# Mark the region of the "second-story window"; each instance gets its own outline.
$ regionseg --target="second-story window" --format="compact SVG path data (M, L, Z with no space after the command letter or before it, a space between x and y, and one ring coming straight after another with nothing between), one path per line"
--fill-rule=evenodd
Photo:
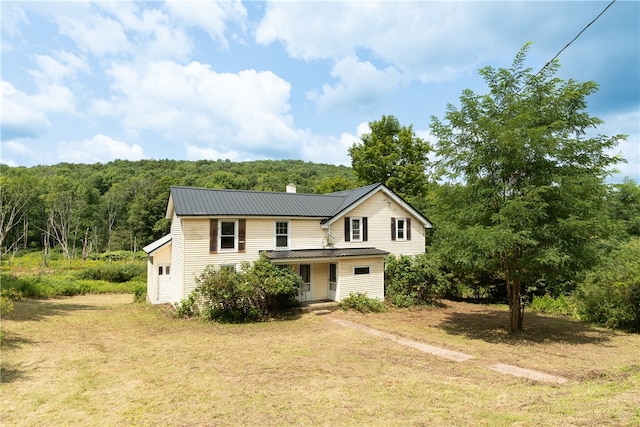
M351 241L357 242L362 240L361 231L361 218L351 218Z
M344 221L345 227L345 241L358 242L366 242L368 239L368 224L367 217L345 217Z
M275 244L276 248L289 248L288 240L289 242L289 223L285 221L277 221L275 224Z
M232 250L236 248L236 239L237 221L230 221L220 220L220 250Z

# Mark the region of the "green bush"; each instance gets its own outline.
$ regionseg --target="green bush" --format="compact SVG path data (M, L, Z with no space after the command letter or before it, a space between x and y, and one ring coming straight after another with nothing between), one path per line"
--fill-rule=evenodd
M533 311L557 315L564 315L568 316L574 314L575 310L573 305L569 299L563 295L558 296L556 299L551 296L546 294L542 296L534 296L530 305L530 309Z
M640 238L635 238L612 252L605 261L590 272L583 283L579 285L574 294L579 317L586 321L600 324L607 327L640 332L640 261Z
M403 306L426 304L432 303L434 297L446 288L447 282L439 267L439 263L431 256L426 253L414 256L404 256L397 257L393 255L387 257L385 261L386 274L385 283L385 294L391 303Z
M23 296L20 292L13 289L4 289L4 288L0 290L0 317L3 317L7 315L13 310L14 306L14 301L22 300Z
M134 289L134 302L139 303L145 302L146 301L147 291L147 287L146 283L140 283L142 284L137 284Z
M17 276L9 274L2 274L2 289L12 289L20 293L26 298L50 298L62 296L69 296L85 294L116 293L130 293L134 292L135 288L143 283L141 279L137 277L131 281L120 283L114 283L102 280L92 280L80 279L73 273L68 272L60 274L50 274Z
M114 283L122 283L130 281L136 277L142 277L146 275L146 265L138 263L128 263L124 264L114 263L106 263L106 264L90 267L80 271L78 275L79 278L87 280L102 280Z
M382 301L372 298L367 297L366 293L351 293L350 295L339 302L339 307L345 311L350 309L365 313L373 312L378 313L387 311L387 308Z
M219 269L209 266L197 280L197 287L189 298L176 305L177 314L182 317L198 316L205 319L228 323L235 323L262 320L274 314L280 309L287 308L295 304L295 297L299 291L301 280L293 271L276 267L264 255L252 264L244 263L240 271L225 268Z

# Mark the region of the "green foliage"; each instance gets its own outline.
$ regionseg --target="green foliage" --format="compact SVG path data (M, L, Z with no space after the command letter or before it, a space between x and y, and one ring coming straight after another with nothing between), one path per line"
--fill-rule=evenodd
M393 255L388 256L385 261L386 274L385 287L385 294L392 304L402 307L417 305L428 304L432 302L435 295L441 293L446 285L446 281L440 269L439 262L430 254L421 254L414 256L401 256L397 257Z
M228 323L234 323L263 320L268 317L275 314L281 309L291 307L295 302L301 283L301 278L288 269L279 268L271 263L263 254L260 258L252 264L244 263L240 271L228 268L216 269L210 265L197 280L197 287L188 299L182 301L176 307L179 316L183 317L198 316L205 319Z
M1 278L3 289L12 289L19 292L26 298L50 298L86 294L113 293L131 293L138 286L142 283L139 279L122 283L115 283L99 280L87 280L78 278L77 275L66 272L45 274L17 276L3 273Z
M377 313L386 312L387 308L381 300L367 297L366 293L351 293L350 295L339 302L339 306L343 311L354 310L364 313L372 312Z
M428 162L427 156L430 151L430 147L428 143L415 135L412 126L401 126L397 118L391 115L383 117L378 121L373 121L368 124L372 132L361 135L361 143L353 144L349 149L353 168L360 180L367 184L382 182L395 192L411 202L424 196L427 184L425 172Z
M540 296L534 296L530 305L532 311L550 314L570 316L575 314L575 308L571 300L563 295L561 295L555 298L547 294Z
M608 327L640 332L640 261L640 238L634 238L618 249L613 251L604 261L590 272L574 294L578 313L581 319Z
M64 254L73 260L79 254L95 258L101 252L111 253L112 260L123 260L124 251L136 251L168 232L170 222L164 217L171 185L270 191L284 191L287 183L296 183L299 192L320 193L357 187L355 175L349 167L290 160L241 162L221 161L199 161L149 160L131 161L117 160L104 164L62 164L27 168L3 166L0 189L1 228L7 232L0 233L0 255L26 248L43 249L47 229L51 230L49 246L58 245Z
M511 312L510 331L522 331L521 293L526 287L543 283L548 285L578 283L599 257L599 242L612 232L605 201L607 188L603 181L610 169L619 159L608 154L624 135L584 137L603 122L587 113L586 97L597 90L595 82L564 81L554 76L560 66L554 61L537 74L524 67L528 44L517 55L510 69L483 68L479 71L488 86L488 94L480 95L465 89L460 98L461 107L448 106L444 123L434 117L431 124L432 133L438 138L437 154L441 157L438 167L439 175L460 183L447 186L452 190L441 202L443 223L438 230L434 245L441 246L445 263L456 272L464 274L475 271L487 272L504 280Z
M11 313L14 307L14 301L18 301L23 299L22 293L14 289L10 288L4 288L0 290L0 317L4 317Z
M146 272L146 265L138 263L128 263L124 264L116 263L109 263L87 268L80 271L78 277L81 279L87 280L106 281L114 283L121 283L128 282L137 277L141 278L145 278Z
M134 294L134 302L139 303L145 302L146 301L147 291L147 287L146 283L141 283L136 285L133 292Z

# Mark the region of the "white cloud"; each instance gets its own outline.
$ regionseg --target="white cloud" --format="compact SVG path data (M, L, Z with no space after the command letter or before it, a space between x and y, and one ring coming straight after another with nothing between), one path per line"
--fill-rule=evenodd
M627 134L627 140L623 141L609 152L610 155L622 154L627 163L619 163L614 167L620 172L610 178L609 181L616 182L622 182L624 177L628 177L640 184L640 111L635 110L603 117L604 123L598 127L597 133L609 136L613 136L619 134Z
M389 66L382 70L377 68L368 61L359 61L355 55L350 55L335 62L331 72L331 76L339 79L339 83L332 86L327 84L323 86L322 93L311 91L307 93L307 98L316 102L321 111L338 108L355 108L367 111L372 109L386 95L402 82L403 78L402 73L394 67Z
M27 71L40 82L60 82L67 78L76 76L78 72L89 72L89 66L85 58L76 55L66 51L53 51L54 57L47 55L35 55L35 61L37 65L37 69Z
M271 72L258 72L254 70L247 70L236 73L217 73L207 65L196 62L183 66L172 61L146 62L143 67L137 68L130 64L115 64L107 73L113 79L111 99L95 102L90 111L120 118L126 130L145 130L157 132L168 140L185 141L207 146L223 153L235 150L240 152L255 150L260 153L286 153L295 150L300 136L288 112L290 108L289 102L290 84Z
M51 103L45 101L50 94L41 94L34 96L29 95L16 89L11 83L3 81L0 84L0 93L2 109L1 121L2 125L2 140L9 140L26 137L35 137L47 131L51 128L51 124L45 113L46 108Z
M11 38L15 38L21 36L20 26L30 23L23 9L15 5L2 5L2 11L0 14L2 32ZM6 42L5 37L2 37L3 51Z
M108 17L94 13L78 17L66 14L54 15L61 33L72 39L82 51L97 56L120 54L133 51L123 27L121 23Z
M201 29L207 33L213 41L218 42L221 47L228 47L228 43L225 37L225 32L227 29L227 21L238 22L243 28L247 17L247 12L240 1L212 2L207 2L201 1L195 2L173 1L165 1L165 8L172 16L179 19L188 25L191 25Z
M104 163L118 159L129 160L139 160L145 157L143 149L140 145L134 144L128 145L127 143L113 139L103 134L98 134L87 140L60 143L57 148L57 157L60 162L83 163Z
M186 144L185 147L188 160L209 160L228 159L234 161L241 161L240 153L235 150L229 150L224 152L218 151L215 148L198 146L191 144Z

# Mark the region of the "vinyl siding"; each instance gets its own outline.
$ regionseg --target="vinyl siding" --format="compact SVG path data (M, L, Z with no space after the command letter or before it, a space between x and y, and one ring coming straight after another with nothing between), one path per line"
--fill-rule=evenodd
M172 219L171 228L172 241L171 246L171 267L172 265L171 284L172 289L171 296L172 302L178 302L187 296L184 292L184 239L182 227L182 219L178 217L174 214Z
M344 218L339 219L332 224L331 228L332 234L335 239L335 246L340 248L353 247L373 247L384 250L394 255L412 255L425 253L425 230L422 224L415 218L411 219L411 241L391 241L391 217L406 218L411 215L400 206L386 196L383 192L379 191L363 203L344 215L348 217L368 217L368 241L360 242L346 242L344 238Z
M365 258L367 259L345 260L341 261L338 266L338 285L336 299L339 301L356 292L366 293L369 298L384 299L384 263L382 258ZM370 267L370 274L366 275L354 275L354 267L364 267L366 266Z
M171 242L153 253L153 264L150 256L147 268L147 299L152 302L156 302L158 293L158 265L164 265L171 264L171 252L172 244Z

